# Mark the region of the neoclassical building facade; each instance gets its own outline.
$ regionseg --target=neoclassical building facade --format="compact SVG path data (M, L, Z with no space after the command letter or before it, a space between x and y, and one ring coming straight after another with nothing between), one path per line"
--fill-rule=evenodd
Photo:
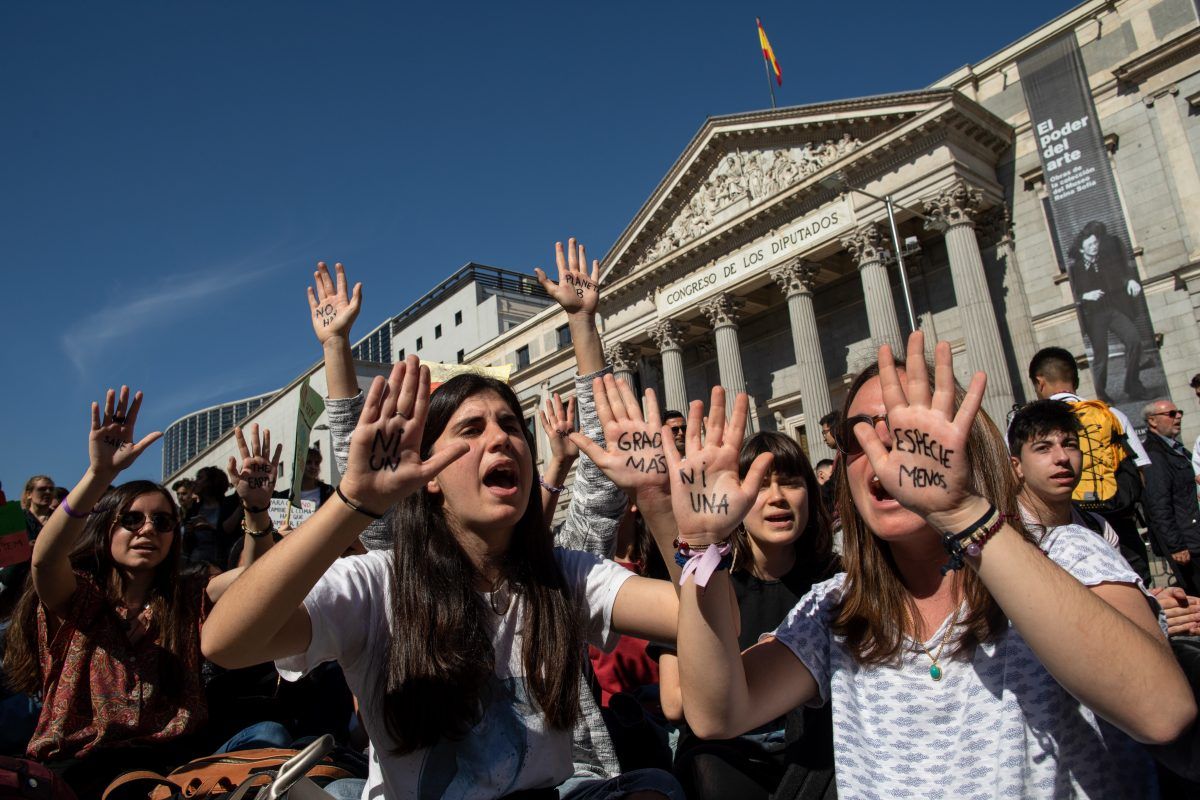
M750 393L755 426L789 432L802 441L814 459L830 456L815 421L841 403L850 381L883 342L900 345L915 323L932 339L950 341L961 381L980 369L990 377L985 409L997 420L1032 395L1025 371L1035 350L1054 343L1077 353L1086 368L1084 340L1062 253L1055 250L1037 137L1023 98L1017 61L1049 39L1075 36L1112 169L1169 394L1189 409L1188 378L1200 370L1200 124L1200 26L1191 0L1094 1L1079 6L1005 49L922 90L709 118L602 259L601 329L613 368L640 388L655 387L669 408L685 409L688 400L705 399L712 384ZM469 363L514 362L517 347L536 356L514 373L513 384L530 411L547 391L570 391L572 362L558 311L549 309L467 356ZM883 197L895 203L895 233L888 218ZM1094 391L1085 368L1083 393ZM1191 422L1184 437L1200 433Z

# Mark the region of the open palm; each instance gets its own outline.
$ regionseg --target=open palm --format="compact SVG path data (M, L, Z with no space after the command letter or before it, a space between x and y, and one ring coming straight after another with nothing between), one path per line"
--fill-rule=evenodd
M319 342L323 343L335 337L348 338L352 326L359 312L361 304L361 283L355 283L352 294L347 293L347 281L342 263L335 264L336 282L331 276L325 263L320 261L314 274L315 292L311 286L307 291L313 327Z
M599 299L599 262L594 260L589 273L586 252L582 244L577 245L575 238L570 238L565 253L561 242L556 243L556 259L558 271L558 282L550 280L541 268L535 268L536 275L543 288L551 295L568 314L595 315Z
M571 433L571 439L605 474L613 483L628 494L634 495L639 504L645 503L648 493L666 495L669 491L668 467L663 451L662 423L655 394L652 389L645 390L646 413L643 417L641 406L629 385L608 374L593 381L596 410L604 432L606 447L602 448L583 433Z
M143 397L140 391L135 393L130 404L129 387L123 385L118 393L111 389L107 391L103 414L98 403L93 402L91 408L91 428L89 436L89 456L91 469L98 475L112 476L129 467L145 449L163 436L159 430L146 435L142 440L134 443L134 428Z
M272 457L270 431L264 428L260 439L258 424L250 425L250 440L249 445L240 426L233 429L242 462L238 469L236 458L230 456L226 470L232 486L244 505L251 508L264 508L269 506L277 478L283 445L277 444Z
M717 385L712 390L709 413L704 425L705 439L701 442L702 401L695 401L689 405L685 451L682 457L673 443L671 429L665 426L661 429L663 437L670 443L665 449L671 486L671 501L680 541L694 547L724 541L754 504L760 487L772 461L771 453L760 454L751 465L744 479L739 476L739 456L744 436L749 404L748 396L743 392L737 395L732 416L726 422L724 389Z
M351 438L347 467L342 483L349 495L361 504L380 513L405 497L417 491L450 463L468 451L469 447L465 441L456 441L422 461L420 449L429 397L429 369L421 366L413 354L407 361L395 365L388 380L376 376L368 392L360 418Z

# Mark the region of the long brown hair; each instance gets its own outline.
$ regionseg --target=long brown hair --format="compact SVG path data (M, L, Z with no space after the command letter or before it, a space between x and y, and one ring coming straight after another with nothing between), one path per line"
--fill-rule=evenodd
M831 626L835 633L845 638L845 646L859 665L899 665L905 646L904 637L919 616L914 599L904 585L888 543L875 536L865 525L854 505L845 463L837 471L837 504L843 527L842 565L846 573L839 610ZM1017 505L1017 484L1003 436L982 409L976 416L969 433L966 447L971 492L987 499L1009 518L1007 523L1032 543L1036 542L1021 523ZM957 572L961 592L967 603L967 612L960 622L963 632L957 638L949 657L968 657L981 642L992 641L1009 627L1006 616L972 568L965 568ZM858 374L845 399L842 418L846 418L854 398L866 383L879 375L877 363ZM956 383L956 406L961 403L964 393Z
M53 479L47 475L34 475L27 480L24 487L21 498L20 505L23 510L30 510L32 496L35 484L39 481L44 480L48 481L53 484Z
M489 688L496 666L491 634L495 612L477 590L481 574L456 539L447 521L441 498L423 489L400 502L395 518L392 588L392 629L386 668L381 678L385 683L384 711L387 730L397 743L395 752L404 753L433 745L442 738L461 740L480 719L490 698ZM507 554L499 565L514 602L522 602L522 664L528 692L553 728L570 729L579 714L578 693L582 663L582 598L573 596L554 556L552 535L544 519L539 493L531 490L524 513L515 526ZM422 459L427 457L455 411L471 396L491 392L505 401L519 421L524 418L517 398L505 383L479 375L464 374L447 381L431 395L421 448ZM534 450L530 432L522 426L531 454Z
M739 476L744 478L754 460L763 453L770 452L773 456L771 473L788 480L800 479L805 483L808 499L808 517L804 530L794 544L797 564L803 564L815 570L818 576L822 575L834 561L832 550L832 526L829 514L820 500L819 485L813 468L807 456L795 440L779 432L763 431L755 434L745 441L739 454ZM753 556L748 534L743 525L739 525L732 534L733 556L733 570L748 571L753 569Z
M122 599L124 578L111 556L112 533L121 517L138 497L157 492L167 500L177 521L179 512L171 492L151 481L136 480L111 489L103 496L90 516L75 548L69 557L73 569L91 576L108 598L110 607L105 611L114 615ZM167 555L155 570L148 600L153 622L157 629L159 645L182 663L189 663L189 648L199 648L199 592L194 581L180 579L181 534L177 524ZM4 666L8 685L15 691L33 694L42 689L37 623L38 597L29 578L14 611L12 622L6 636ZM178 697L185 683L176 671L166 670L162 678L164 691L172 698Z

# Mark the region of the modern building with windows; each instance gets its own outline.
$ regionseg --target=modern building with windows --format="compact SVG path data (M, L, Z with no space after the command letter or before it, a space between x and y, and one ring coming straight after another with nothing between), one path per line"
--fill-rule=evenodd
M274 392L214 406L191 413L170 424L163 433L163 462L162 471L165 478L174 474L199 453L229 432L272 397Z
M960 381L981 369L990 377L985 410L1000 421L1015 403L1033 398L1025 370L1034 351L1057 344L1080 356L1085 396L1107 395L1139 422L1141 404L1155 396L1172 397L1185 409L1191 401L1187 380L1200 369L1200 27L1193 0L1090 0L994 54L954 72L924 89L713 117L700 128L602 260L601 328L611 364L637 387L656 387L665 408L683 409L715 384L750 393L755 426L788 432L804 443L813 459L829 456L815 421L840 404L853 377L885 342L901 347L913 325L954 347ZM547 391L570 393L574 362L560 334L566 317L555 308L545 310L470 354L469 363L514 365L513 384L530 414ZM1130 326L1096 324L1096 294L1083 285L1098 268L1125 270L1114 293L1125 308L1102 308L1104 320L1125 314ZM1195 420L1186 416L1185 441L1200 432ZM884 199L894 202L895 237ZM1111 259L1095 256L1111 242Z

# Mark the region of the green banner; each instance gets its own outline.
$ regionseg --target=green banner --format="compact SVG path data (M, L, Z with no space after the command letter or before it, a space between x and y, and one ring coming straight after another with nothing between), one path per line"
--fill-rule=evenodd
M291 505L297 508L301 508L301 485L309 448L310 435L316 421L325 409L325 404L319 393L312 389L307 378L301 386L296 429L294 457L292 466Z

